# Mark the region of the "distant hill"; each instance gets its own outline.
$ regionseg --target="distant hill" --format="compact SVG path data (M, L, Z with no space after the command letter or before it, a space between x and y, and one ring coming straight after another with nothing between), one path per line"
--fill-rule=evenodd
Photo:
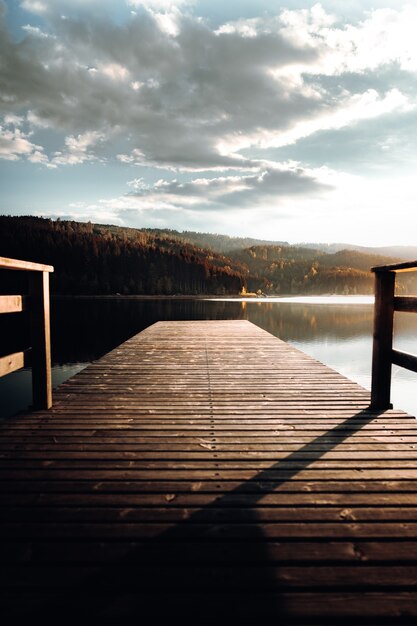
M366 255L394 258L402 260L413 260L417 259L417 246L404 246L368 247L351 244L339 243L304 243L290 244L286 241L266 240L244 237L233 237L220 234L204 233L189 231L180 231L168 229L143 229L143 232L148 232L157 236L166 236L172 239L179 239L186 243L190 243L202 248L209 248L217 252L225 254L227 256L230 252L256 246L283 246L298 249L311 249L329 254L333 254L345 250L349 250L359 252ZM137 232L136 229L124 229L127 231L131 230ZM107 228L119 228L109 226Z
M270 241L245 237L233 237L220 234L204 233L189 231L184 231L180 232L175 230L165 229L143 229L144 232L150 233L156 236L167 236L171 238L177 238L186 243L189 243L204 248L209 248L220 253L227 254L232 251L258 245L283 245L288 246L289 242L279 241Z
M328 254L335 253L344 250L350 250L359 252L365 254L376 255L401 259L402 260L417 260L417 246L396 246L374 247L368 247L350 244L336 243L329 244L323 243L301 243L296 245L299 246L319 250Z
M305 293L372 294L374 289L374 275L369 271L372 266L394 263L401 259L371 254L365 254L352 250L344 250L331 254L327 254L322 251L307 247L263 245L265 246L253 246L249 248L232 252L230 256L248 269L248 284L250 288L255 289L257 282L264 281L265 291L278 294ZM398 279L399 291L405 292L412 288L416 279L411 275Z
M351 246L337 250L339 244L305 244L301 246L290 245L285 242L266 242L261 240L206 233L180 232L175 230L143 229L31 217L4 217L0 218L0 256L12 257L52 264L56 269L50 280L53 292L64 294L178 294L191 295L218 294L237 295L243 290L274 295L293 294L373 294L374 278L370 270L372 266L393 263L403 260L406 250L410 255L413 249L401 248L403 257L376 254L383 248L368 248ZM417 275L408 274L398 277L399 293L417 292ZM7 277L3 282L3 289L7 289Z

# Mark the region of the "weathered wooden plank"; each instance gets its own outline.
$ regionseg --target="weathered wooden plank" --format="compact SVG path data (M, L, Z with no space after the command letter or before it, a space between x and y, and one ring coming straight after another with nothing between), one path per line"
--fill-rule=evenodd
M106 589L109 593L123 590L156 592L158 588L170 588L171 592L182 591L185 584L189 593L205 589L209 596L211 591L236 592L247 593L262 580L264 593L279 588L283 590L303 588L311 570L309 566L281 564L277 566L271 563L268 568L254 564L250 567L244 567L223 563L217 567L209 567L195 563L189 563L185 566L177 563L167 563L163 561L156 564L146 563L124 564L114 563L112 567L99 570L93 565L77 565L69 564L63 569L58 566L31 565L30 567L14 567L0 568L0 582L7 581L8 586L16 589L25 588L30 585L35 589L47 587L55 589L84 584L90 585L91 578L98 577L101 582L102 590ZM335 589L346 591L360 585L364 592L389 587L393 589L403 590L413 586L417 573L417 566L413 564L392 565L386 568L370 565L342 566L321 564L315 566L314 580L310 582L310 589L321 591ZM198 552L199 546L193 548Z
M18 352L6 356L0 357L0 377L4 376L15 371L24 367L24 352Z
M402 262L394 264L383 265L372 267L371 270L373 272L389 272L387 271L394 272L415 271L417 268L417 261L408 261L406 262Z
M6 295L4 296L0 296L0 314L5 313L12 313L23 312L25 309L25 298L20 295Z
M50 309L49 286L49 271L53 271L53 267L49 269L41 271L33 272L29 273L29 286L31 303L30 310L30 316L32 351L32 383L33 405L36 408L40 408L49 409L52 405L51 349L50 336Z
M3 523L0 549L4 615L26 619L39 607L42 614L64 615L69 624L88 609L89 623L249 623L308 623L333 624L356 615L364 625L404 614L417 617L417 594L410 593L417 575L417 421L399 410L369 410L369 392L245 321L158 323L122 345L60 387L53 410L13 418L0 425L0 504Z
M416 313L417 311L417 298L412 296L401 297L397 296L394 299L394 305L395 311L407 312L411 312Z
M390 496L394 494L414 493L417 488L417 480L407 479L384 480L380 479L361 481L359 472L357 479L345 481L341 480L312 480L306 479L301 481L287 480L275 482L258 480L244 481L186 480L176 481L174 477L166 481L126 480L114 481L110 480L104 481L91 480L77 481L73 480L59 481L40 480L36 481L10 481L0 482L0 491L3 499L3 494L43 494L66 494L70 493L81 494L121 494L144 493L169 495L164 502L172 500L179 494L211 493L227 501L236 494L256 494L256 498L260 499L269 494L283 492L316 494L320 493L384 493ZM20 502L25 501L27 496L18 496ZM162 500L155 499L159 504Z
M295 523L284 522L280 523L257 523L256 516L252 523L219 523L215 524L193 523L193 519L187 520L180 524L172 523L136 523L130 522L116 523L76 523L62 522L58 524L47 522L39 524L28 522L3 523L2 530L10 540L36 538L65 539L75 538L112 540L113 539L153 539L164 542L184 538L208 540L262 539L266 541L272 539L289 540L314 538L324 540L353 538L358 539L404 539L413 540L417 533L417 522L354 522L340 520L336 522L311 522L299 521Z
M415 372L417 372L417 356L402 351L392 350L392 363L400 366Z
M321 506L301 506L290 508L283 506L262 506L250 507L247 503L229 507L219 506L214 502L211 506L202 507L194 506L185 507L178 505L165 506L159 505L151 506L140 503L135 506L117 508L111 505L105 507L83 506L41 506L9 507L2 510L3 522L48 523L121 523L144 523L183 522L197 517L199 523L257 523L298 522L301 518L304 523L311 522L396 522L415 522L417 507L389 506L358 507L354 505L342 508L338 506L329 507ZM417 561L417 554L409 556Z
M393 408L390 401L392 358L393 324L394 310L395 275L393 272L376 271L375 276L375 299L374 320L372 366L372 379L371 402L372 407L379 409Z
M195 542L180 540L175 542L167 542L164 546L163 558L168 562L179 560L182 564L191 563L219 564L232 562L244 565L249 561L253 563L301 562L314 564L317 560L323 563L341 562L378 563L382 561L390 561L416 563L417 541L356 542L347 541L327 542L315 541L286 543L270 541L260 549L259 542L210 542L198 544L198 551L195 550ZM111 562L115 559L129 559L140 551L142 564L153 562L155 556L146 551L147 543L138 541L117 542L74 541L70 543L44 540L18 543L0 544L0 557L3 564L8 562L21 563L102 563Z
M298 507L313 507L318 510L327 507L349 509L356 507L375 507L375 515L390 509L400 511L408 507L411 515L416 513L417 501L417 493L405 490L401 492L399 488L380 481L380 490L370 489L368 493L362 482L362 491L347 490L342 483L329 483L333 490L331 494L314 488L314 483L303 483L298 492L295 486L291 491L280 489L268 491L265 484L261 497L258 492L242 490L238 493L232 490L220 496L213 482L201 483L198 490L192 490L193 483L182 483L182 490L174 483L157 483L153 491L149 483L142 483L137 492L102 492L98 490L84 491L76 485L74 491L66 492L43 491L42 493L34 492L26 492L24 506L43 507L48 511L53 507L84 507L89 508L100 507L100 510L109 508L120 507L137 509L142 507L199 508L217 504L221 496L221 510L236 507L248 507L252 510L265 507L281 508ZM22 496L15 492L1 494L3 510L22 505ZM308 492L304 489L306 485L312 488ZM417 553L408 555L414 559ZM170 487L176 493L169 493ZM350 511L345 511L347 517Z
M0 257L0 269L17 270L35 271L44 272L53 272L54 268L51 266L42 264L19 260Z

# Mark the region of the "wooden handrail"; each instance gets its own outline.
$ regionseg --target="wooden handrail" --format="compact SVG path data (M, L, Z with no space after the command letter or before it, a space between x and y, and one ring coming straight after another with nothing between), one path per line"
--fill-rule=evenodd
M417 260L413 261L410 261L387 265L375 266L371 268L371 272L382 272L386 271L397 272L414 271L417 267Z
M2 257L0 257L0 268L3 269L16 270L33 271L42 272L46 272L50 273L54 271L53 266L30 262Z
M0 269L13 270L23 270L28 272L29 286L29 296L13 295L0 296L0 313L19 313L27 309L30 313L32 365L32 391L34 408L51 408L52 404L51 352L50 339L50 308L49 285L49 274L55 270L52 266L0 257ZM13 354L5 356L0 359L0 377L24 367L24 352L18 352Z
M412 312L417 313L417 297L395 297L395 277L397 272L417 271L417 261L413 261L396 264L372 267L371 271L375 273L375 298L373 344L372 369L371 407L377 409L393 408L390 401L391 389L391 376L393 363L410 370L417 371L417 357L407 353L393 350L393 324L395 311Z

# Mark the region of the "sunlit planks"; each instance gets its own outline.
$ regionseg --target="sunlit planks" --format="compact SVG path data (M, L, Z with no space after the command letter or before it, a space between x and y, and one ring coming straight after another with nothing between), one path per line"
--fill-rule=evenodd
M4 376L17 370L24 367L24 352L17 352L1 357L0 358L0 377Z
M0 298L0 314L9 313L13 313L22 312L25 310L26 298L20 295L2 295Z
M369 392L244 320L206 322L160 322L136 336L60 387L53 410L11 418L0 429L0 485L3 527L1 538L3 610L10 620L40 619L74 624L84 614L88 623L198 624L343 623L415 622L417 613L417 425L415 419L400 411L369 411Z

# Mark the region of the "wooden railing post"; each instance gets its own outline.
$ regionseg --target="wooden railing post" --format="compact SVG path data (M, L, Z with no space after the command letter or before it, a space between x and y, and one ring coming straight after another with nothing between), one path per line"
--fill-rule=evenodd
M392 362L393 324L394 309L395 275L395 271L375 271L375 298L373 344L372 373L371 407L377 409L385 409L392 408L390 401L390 397Z
M32 374L33 404L34 408L50 409L52 405L51 353L50 338L50 308L49 285L49 273L46 271L31 271L29 275L30 309L31 331L32 357Z

